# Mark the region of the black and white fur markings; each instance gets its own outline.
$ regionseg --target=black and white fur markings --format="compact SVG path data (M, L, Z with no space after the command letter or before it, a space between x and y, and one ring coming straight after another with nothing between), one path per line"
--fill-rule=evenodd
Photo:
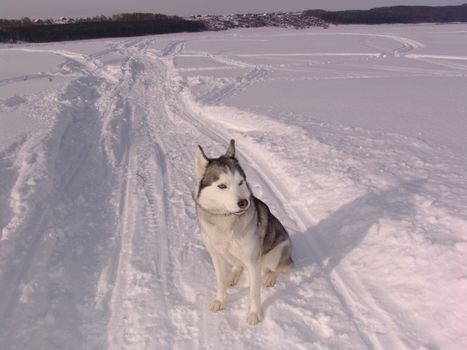
M211 256L216 275L217 285L217 292L216 297L210 305L210 310L214 312L224 309L225 303L227 286L234 286L238 281L242 272L246 268L249 274L250 288L250 303L247 318L247 324L254 325L262 320L260 291L262 279L263 286L270 287L274 285L278 274L290 272L294 266L291 256L291 243L288 233L280 222L270 211L267 205L254 196L246 180L246 176L235 155L235 141L231 140L230 144L225 154L217 158L208 158L200 145L197 150L195 164L196 186L193 195L203 242ZM227 264L232 265L232 271L227 275Z

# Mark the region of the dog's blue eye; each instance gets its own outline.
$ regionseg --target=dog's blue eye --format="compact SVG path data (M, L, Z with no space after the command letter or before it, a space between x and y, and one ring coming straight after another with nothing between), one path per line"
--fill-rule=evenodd
M239 184L239 186L243 185L243 182L245 181L241 180Z
M224 184L220 184L219 183L218 188L222 189L226 189L228 187Z

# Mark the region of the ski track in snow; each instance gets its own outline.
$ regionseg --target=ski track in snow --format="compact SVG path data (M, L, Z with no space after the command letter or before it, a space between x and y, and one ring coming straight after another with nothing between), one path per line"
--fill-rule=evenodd
M155 49L155 37L113 41L107 48L90 55L64 50L18 46L17 51L58 55L65 60L55 71L38 74L36 78L61 75L71 79L52 100L56 112L52 130L43 129L18 139L0 154L2 186L0 194L0 338L3 349L215 349L219 348L300 349L431 349L433 341L444 341L447 347L467 342L464 332L450 322L446 340L430 335L430 330L421 329L415 316L403 317L404 308L377 288L378 271L363 278L358 269L388 262L364 255L365 246L377 257L379 250L390 250L397 240L420 245L418 267L428 266L431 250L440 265L465 258L465 241L453 234L451 252L436 244L437 237L423 236L427 232L466 231L467 219L455 196L467 199L464 165L436 155L424 142L396 135L385 135L318 123L307 129L220 104L225 99L260 81L276 79L269 74L282 68L246 62L242 58L273 57L277 54L220 54L185 51L186 40L171 40L163 49ZM289 230L295 247L296 272L279 279L276 288L262 291L264 320L258 327L246 326L247 282L243 276L239 286L229 290L227 310L213 315L207 308L215 293L214 275L209 256L200 242L191 195L193 184L193 156L196 145L201 143L212 156L222 153L230 137L237 140L239 154L256 195L264 199ZM375 53L335 53L334 57L356 56L368 60L382 60L388 55L437 64L442 67L462 71L465 57L414 53L425 44L397 35L342 33L338 35L363 35ZM209 59L230 69L248 70L245 74L216 85L196 98L174 59L193 55ZM385 38L403 45L391 51L371 42L371 38ZM453 74L444 70L407 68L406 74ZM458 310L451 319L466 322L464 310ZM23 77L1 80L0 85L16 84ZM118 54L120 59L106 65L105 56ZM465 282L459 281L459 300L467 288ZM380 239L388 240L387 247L375 243ZM388 72L403 69L387 66ZM421 294L423 303L431 294ZM411 251L402 257L410 261ZM368 149L362 158L362 146Z

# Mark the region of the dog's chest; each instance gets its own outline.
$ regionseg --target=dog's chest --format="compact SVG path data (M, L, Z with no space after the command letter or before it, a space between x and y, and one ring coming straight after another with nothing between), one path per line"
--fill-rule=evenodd
M249 226L239 225L234 222L222 221L223 222L211 223L205 223L201 225L203 241L207 248L210 252L226 256L232 255L239 258L252 245L252 241L255 241L256 236L253 230Z
M230 250L230 246L233 240L232 236L234 232L213 232L207 231L209 232L203 232L203 241L208 249L213 252L219 253L224 253Z
M208 249L219 253L228 249L234 238L235 234L235 230L231 222L226 222L208 223L204 222L206 223L201 223L203 241Z

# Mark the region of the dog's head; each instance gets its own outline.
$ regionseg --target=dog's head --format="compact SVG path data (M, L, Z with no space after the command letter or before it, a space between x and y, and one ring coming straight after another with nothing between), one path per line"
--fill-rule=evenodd
M212 213L219 214L232 214L241 215L250 207L252 193L247 183L245 174L238 161L235 155L235 141L231 140L228 148L225 154L217 158L208 158L200 145L196 151L195 166L195 172L197 185L194 193L197 203L204 209Z

